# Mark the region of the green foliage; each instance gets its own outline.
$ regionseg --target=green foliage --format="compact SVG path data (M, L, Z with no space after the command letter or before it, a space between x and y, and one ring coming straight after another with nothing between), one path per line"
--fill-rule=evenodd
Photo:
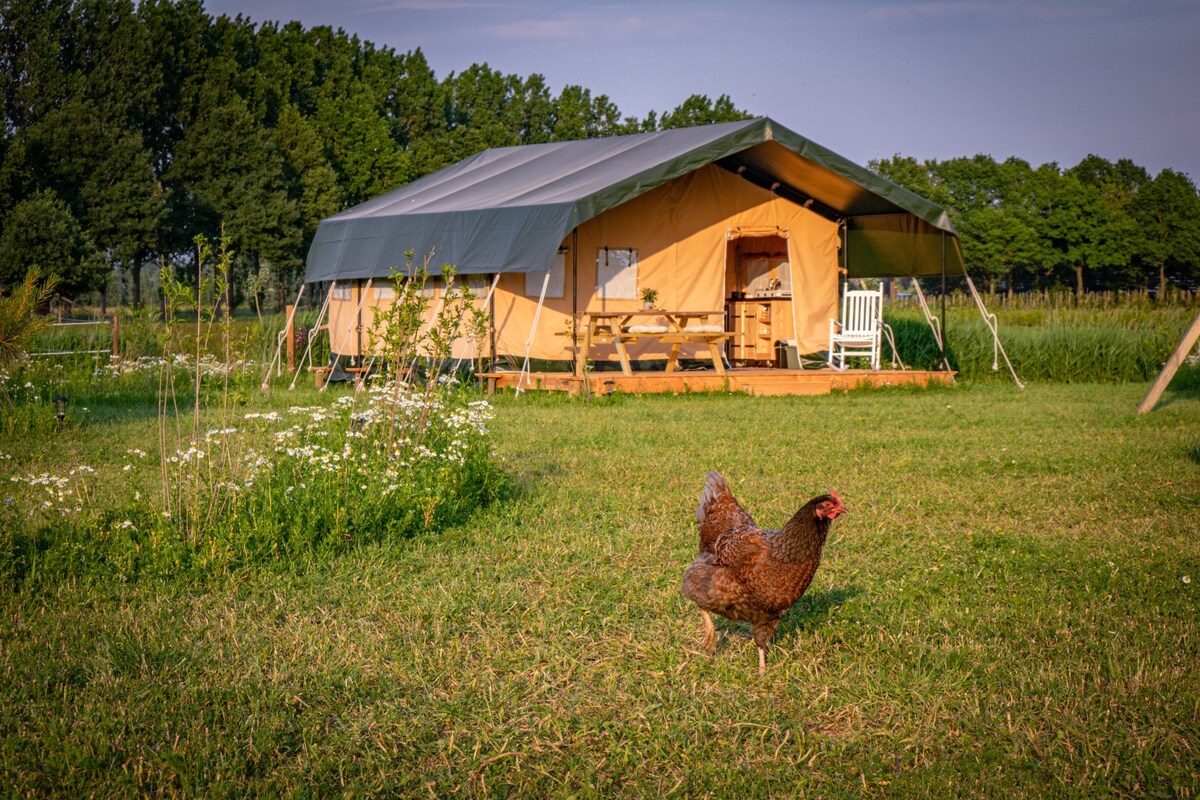
M1080 307L1068 298L1060 305L1025 303L1005 304L996 296L989 301L989 309L997 314L1001 341L1021 381L1052 383L1133 383L1151 380L1157 376L1194 316L1194 308L1184 304L1172 307L1155 306L1145 299L1140 306L1132 301L1112 307ZM958 295L951 299L947 323L947 356L960 377L972 381L1011 380L1002 359L998 359L992 334L970 299ZM884 319L893 328L899 353L907 366L922 369L938 369L940 358L934 337L919 310L902 302L888 304Z
M13 439L55 435L47 405L51 395L67 394L83 412L100 403L121 404L119 413L150 416L154 421L152 440L125 441L101 459L111 464L104 480L111 487L114 457L121 462L117 487L102 491L97 469L89 464L16 476L14 526L0 547L7 555L2 576L17 582L118 575L126 582L144 575L211 577L249 568L291 569L366 545L406 538L460 522L501 495L505 486L485 434L491 406L438 377L444 372L456 330L480 325L471 295L448 268L438 322L422 328L424 269L404 271L411 285L392 306L380 339L380 352L395 378L332 400L250 408L258 382L256 363L247 359L248 341L237 335L234 320L221 310L235 256L229 236L215 243L199 236L195 242L199 280L194 287L163 274L166 320L153 324L145 311L128 316L128 326L154 331L158 355L96 367L75 361L51 371L31 365L15 374L5 434ZM428 379L406 382L418 357ZM10 374L0 372L0 387L8 386Z
M98 286L108 270L65 203L47 189L17 204L4 219L3 230L0 234L0 286L21 282L29 270L36 267L46 274L54 276L59 291L69 295Z
M1025 290L1066 284L1074 289L1078 299L1086 291L1155 286L1161 295L1168 290L1168 275L1178 286L1193 287L1200 274L1200 225L1200 197L1190 179L1167 170L1152 181L1146 171L1126 160L1111 163L1093 154L1066 171L1051 163L1035 168L1014 157L1000 164L986 155L920 163L900 155L870 164L880 174L947 207L959 234L968 268L991 289Z
M15 362L28 351L31 340L50 325L52 317L36 315L38 311L48 304L53 296L59 280L56 275L49 275L43 281L40 269L35 266L29 269L23 282L13 287L7 295L0 295L0 367L7 367Z
M714 102L706 95L692 95L672 111L662 113L660 124L661 129L666 129L706 125L750 119L752 115L737 109L728 95L722 94Z

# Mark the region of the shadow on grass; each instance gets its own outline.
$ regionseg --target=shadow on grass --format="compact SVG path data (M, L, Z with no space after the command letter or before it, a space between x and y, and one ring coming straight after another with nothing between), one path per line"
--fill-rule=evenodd
M799 632L806 632L826 622L836 608L852 598L862 594L862 590L854 585L806 593L784 616L775 636L776 641L792 638Z
M778 643L791 639L798 633L808 632L825 623L836 608L852 598L862 594L862 590L853 585L826 590L820 590L807 593L785 614L777 630L773 642ZM743 637L748 635L750 627L747 623L734 622L714 614L713 619L719 633L736 637Z

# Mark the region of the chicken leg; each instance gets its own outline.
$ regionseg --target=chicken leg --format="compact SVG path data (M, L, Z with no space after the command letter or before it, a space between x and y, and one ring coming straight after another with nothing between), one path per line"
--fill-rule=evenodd
M714 644L716 632L715 625L709 613L702 609L700 612L702 617L703 637L701 645L704 650L710 650Z
M780 622L780 618L772 618L767 620L756 622L752 626L752 635L758 650L759 670L758 675L765 678L766 670L766 648Z

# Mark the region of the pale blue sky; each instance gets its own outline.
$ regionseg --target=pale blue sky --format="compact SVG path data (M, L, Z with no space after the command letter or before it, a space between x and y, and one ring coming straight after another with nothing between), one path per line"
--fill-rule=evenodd
M730 95L736 106L764 115L860 163L898 153L923 159L987 153L1001 160L1013 154L1036 165L1052 160L1069 167L1091 152L1110 159L1129 158L1155 173L1167 166L1200 180L1200 0L927 0L817 0L809 3L780 0L648 0L604 3L545 0L207 0L209 13L243 14L257 21L298 19L307 26L328 24L403 52L421 47L439 78L477 63L522 76L541 72L555 93L569 83L609 97L627 116L672 109L691 94Z

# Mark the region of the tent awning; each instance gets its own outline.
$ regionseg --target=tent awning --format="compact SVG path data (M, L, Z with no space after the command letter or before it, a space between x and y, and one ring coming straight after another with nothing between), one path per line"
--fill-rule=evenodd
M946 213L942 208L768 119L759 119L625 136L491 149L321 221L308 256L306 282L384 277L404 265L408 250L435 275L451 264L461 274L546 271L572 228L645 192L713 162L829 218L846 221L848 261L851 276L926 275L964 272L957 237Z

